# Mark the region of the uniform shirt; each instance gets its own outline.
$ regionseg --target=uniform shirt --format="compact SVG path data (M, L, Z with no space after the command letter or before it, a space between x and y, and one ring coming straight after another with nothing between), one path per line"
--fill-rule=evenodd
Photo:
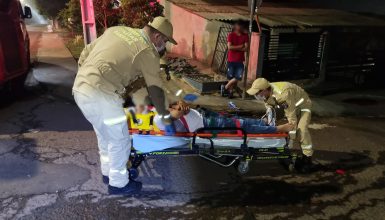
M187 126L187 128L184 124L181 119L179 119L172 122L175 127L176 132L194 132L198 129L204 127L203 121L203 117L198 111L194 109L190 109L189 113L183 116L186 122ZM154 118L154 122L159 129L161 130L165 130L165 126L162 121L158 114Z
M246 34L237 35L235 32L231 32L228 36L227 41L232 44L230 45L236 46L243 45L248 42L248 35ZM245 53L244 51L232 50L229 49L228 52L228 62L243 62L245 59Z
M284 107L285 115L289 122L296 125L298 122L297 116L301 110L310 111L312 103L307 93L300 87L295 84L287 82L276 82L274 83L270 83L273 91L272 95L266 102L266 107L275 106L280 105Z
M95 90L100 91L108 97L112 96L116 98L125 93L125 88L131 84L140 77L144 77L145 83L147 87L154 86L162 88L163 83L159 75L160 68L159 63L159 55L146 33L140 29L135 29L123 26L118 26L107 29L104 34L88 45L84 48L78 61L79 69L74 83L73 90L86 95ZM163 102L164 106L156 106L160 109L164 109L167 104Z

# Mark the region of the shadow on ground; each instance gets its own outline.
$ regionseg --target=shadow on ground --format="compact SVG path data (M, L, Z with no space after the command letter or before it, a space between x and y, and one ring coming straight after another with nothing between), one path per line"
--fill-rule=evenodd
M283 181L269 180L250 180L242 181L231 190L193 200L189 203L200 206L207 206L217 208L217 207L252 206L288 205L303 203L308 203L313 196L317 195L317 196L325 194L335 194L342 191L342 185L335 183L327 183L306 185L297 183L295 184Z
M311 174L290 173L276 161L255 161L251 163L250 172L241 177L233 167L227 168L223 168L197 157L159 157L150 164L144 162L141 166L141 170L145 173L139 180L146 184L160 184L163 190L154 190L146 191L139 197L152 199L160 198L169 194L201 194L206 196L198 199L192 200L190 204L216 206L258 205L289 204L300 203L305 202L315 195L332 194L340 193L343 188L342 181L344 184L353 183L356 181L350 174L358 172L374 165L374 161L368 157L368 152L358 152L348 153L329 151L316 151L317 158L323 163L315 161L315 166ZM339 169L344 170L345 174L340 174L335 171ZM162 167L162 169L151 170L150 167ZM156 172L156 175L146 175L146 173ZM302 179L298 183L296 177ZM150 156L147 160L151 160ZM177 160L183 160L183 162Z

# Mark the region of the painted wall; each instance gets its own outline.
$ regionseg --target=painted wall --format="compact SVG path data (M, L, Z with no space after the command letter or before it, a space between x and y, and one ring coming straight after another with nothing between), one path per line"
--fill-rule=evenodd
M255 80L259 74L256 74L261 72L261 69L257 69L262 67L261 63L258 63L260 47L260 34L258 33L253 32L252 34L250 48L250 55L249 62L247 79L251 82Z
M170 46L169 51L176 54L187 57L196 59L206 64L211 65L212 60L216 44L219 29L222 23L217 21L210 21L206 19L188 11L165 0L161 0L161 4L165 7L165 16L172 22L174 29L174 39L177 41L178 45Z
M174 46L170 44L169 51L179 55L195 59L206 64L211 65L218 35L219 29L223 23L216 21L211 21L197 15L165 0L161 0L161 4L165 7L165 16L172 22L174 29L174 39L177 41L178 45ZM259 74L261 73L262 63L258 63L260 47L260 37L258 33L253 33L250 46L251 50L249 62L248 74L247 78L249 82L251 82L256 79Z

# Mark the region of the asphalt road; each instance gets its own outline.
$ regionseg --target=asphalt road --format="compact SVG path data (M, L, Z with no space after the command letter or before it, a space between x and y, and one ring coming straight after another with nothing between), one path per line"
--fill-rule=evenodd
M168 157L150 158L142 164L139 180L144 184L143 193L134 197L108 196L106 187L101 180L96 142L96 138L90 126L74 103L67 82L62 86L55 83L43 82L28 91L25 97L12 101L2 102L0 109L0 219L385 219L385 120L381 118L349 117L314 118L311 129L314 140L316 169L310 174L289 173L275 161L257 162L252 163L251 171L245 176L239 176L234 168L222 168L197 157ZM42 66L36 65L36 74Z

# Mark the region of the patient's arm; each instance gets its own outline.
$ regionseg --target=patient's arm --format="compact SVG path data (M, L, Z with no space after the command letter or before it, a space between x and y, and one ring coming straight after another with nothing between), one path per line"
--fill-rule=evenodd
M285 133L290 131L293 130L295 126L293 124L287 123L286 124L280 125L277 126L277 132L285 132Z

